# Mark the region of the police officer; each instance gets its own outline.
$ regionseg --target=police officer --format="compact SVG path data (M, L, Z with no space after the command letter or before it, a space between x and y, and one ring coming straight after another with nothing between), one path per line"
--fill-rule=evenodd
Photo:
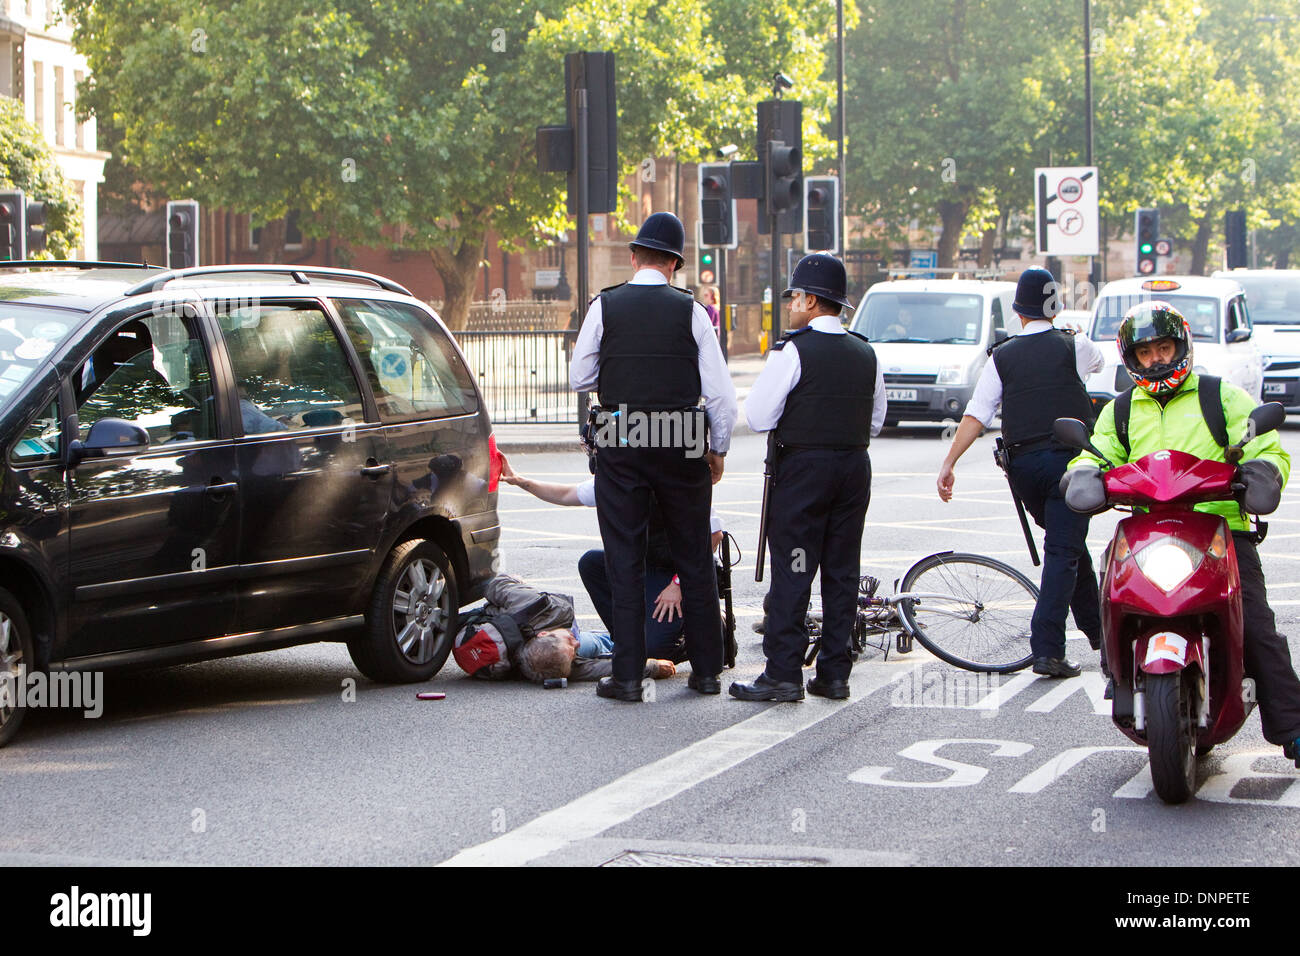
M1053 328L1052 319L1059 307L1053 275L1043 268L1029 268L1018 280L1013 309L1021 318L1022 330L996 347L982 371L937 479L938 494L945 503L952 498L955 463L992 420L999 404L1002 408L1002 435L1010 456L1009 475L1014 489L1038 525L1046 530L1039 598L1032 617L1030 639L1034 673L1054 677L1076 677L1080 666L1066 659L1065 624L1070 611L1095 650L1100 647L1101 629L1098 584L1086 543L1088 517L1068 509L1058 484L1075 452L1055 441L1051 434L1056 418L1069 417L1092 423L1091 403L1083 382L1105 364L1099 350L1088 337Z
M597 694L609 698L639 702L646 656L644 579L651 494L659 501L673 562L680 578L687 656L693 668L687 685L701 694L719 694L723 646L716 577L709 545L711 485L721 478L737 409L735 390L706 310L689 294L668 284L683 262L684 228L675 215L657 212L646 219L630 246L635 275L629 282L603 290L591 303L576 343L571 365L571 386L578 391L597 390L602 409L619 412L618 428L609 417L598 431L595 480L595 498L613 604L613 675L598 682ZM665 427L636 429L650 421L681 425L665 448ZM703 416L708 422L708 449L704 448ZM704 415L693 409L703 397Z
M757 433L775 431L778 453L769 500L771 569L768 621L764 637L765 669L752 683L732 682L728 693L743 700L786 701L803 700L802 663L809 643L805 623L813 576L820 566L824 621L816 675L806 683L809 692L835 700L849 697L850 639L856 615L862 533L870 494L869 439L880 432L886 413L884 380L874 352L863 336L844 330L838 317L847 303L845 267L834 256L818 253L800 260L782 297L790 298L788 334L773 349L747 400L745 409L748 422Z

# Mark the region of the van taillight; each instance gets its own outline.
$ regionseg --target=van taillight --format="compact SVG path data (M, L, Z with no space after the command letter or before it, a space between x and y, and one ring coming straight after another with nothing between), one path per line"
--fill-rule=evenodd
M502 469L502 461L501 456L497 449L495 435L490 435L488 443L489 451L489 469L488 492L497 492Z

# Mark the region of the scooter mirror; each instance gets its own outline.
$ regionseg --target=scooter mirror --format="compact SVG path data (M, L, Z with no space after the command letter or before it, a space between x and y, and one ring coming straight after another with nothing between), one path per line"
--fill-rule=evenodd
M1055 420L1053 429L1054 437L1063 444L1078 449L1088 448L1090 444L1090 437L1088 428L1082 421L1072 418L1060 418Z
M1060 418L1055 420L1053 428L1053 433L1056 440L1067 446L1088 451L1097 457L1108 467L1114 466L1091 442L1089 428L1081 420L1070 418Z
M1249 416L1253 426L1253 436L1276 430L1286 422L1286 411L1283 405L1277 402L1269 402L1256 407Z

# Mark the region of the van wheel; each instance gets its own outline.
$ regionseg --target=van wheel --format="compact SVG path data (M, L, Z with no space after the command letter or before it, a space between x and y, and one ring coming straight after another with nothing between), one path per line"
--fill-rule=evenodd
M441 669L452 647L458 619L459 597L455 576L448 559L437 545L425 539L413 539L401 543L393 549L376 581L367 613L365 629L348 640L349 652L357 668L367 677L377 682L406 683L429 680Z
M34 661L32 634L22 607L10 592L0 588L0 746L7 744L17 732L25 715L25 707L18 707L19 682L24 680Z

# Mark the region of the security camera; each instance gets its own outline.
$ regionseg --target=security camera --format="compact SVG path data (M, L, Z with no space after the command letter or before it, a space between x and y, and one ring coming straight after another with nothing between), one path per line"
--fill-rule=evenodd
M738 146L734 144L729 144L717 149L716 152L717 158L724 159L728 158L738 152Z
M779 97L782 91L792 89L794 84L790 78L778 70L773 77L773 91L774 95Z

